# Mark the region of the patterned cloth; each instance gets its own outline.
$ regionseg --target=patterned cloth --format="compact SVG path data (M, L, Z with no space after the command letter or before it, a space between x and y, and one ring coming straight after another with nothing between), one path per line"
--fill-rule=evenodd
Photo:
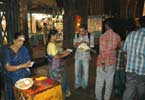
M4 63L5 65L7 64L11 64L9 65L15 66L26 63L27 61L31 60L31 58L26 47L22 46L18 51L16 54L10 47L9 49L9 47L5 49ZM5 75L6 75L8 79L9 77L11 81L12 79L13 84L18 80L22 78L28 77L31 73L29 69L28 68L24 68L16 71L10 72L9 72L5 70Z
M117 50L117 61L115 74L114 79L114 90L115 96L122 96L123 93L125 89L125 81L126 83L125 78L125 74L126 60L126 56L125 52L122 51L124 50Z
M109 29L111 30L108 30L101 36L99 42L100 40L100 53L97 59L97 66L100 67L102 66L102 61L104 61L105 66L112 65L116 65L116 50L117 46L120 41L121 40L119 35L114 32L112 31L114 30Z
M57 43L48 43L47 50L48 55L49 67L49 74L51 78L58 81L62 83L62 74L64 70L64 67L61 61L61 59L55 59L54 56L58 54L59 54L59 49L56 44Z
M139 30L131 32L128 36L125 42L123 50L127 52L127 61L126 72L134 72L139 75L145 75L145 28L140 28Z
M117 50L117 65L116 63L117 70L120 69L125 69L126 65L126 56L125 52L122 51L124 50Z
M65 91L69 90L69 87L67 82L66 73L64 69L64 66L63 61L65 60L61 59L55 59L54 56L60 53L61 49L59 49L57 45L55 44L57 43L48 43L47 48L48 59L49 65L49 74L50 78L59 82L62 84L62 88L63 92L67 92Z

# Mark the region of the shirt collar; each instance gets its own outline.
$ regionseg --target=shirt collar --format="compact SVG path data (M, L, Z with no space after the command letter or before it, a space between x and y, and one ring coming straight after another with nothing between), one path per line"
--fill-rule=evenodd
M107 31L106 29L106 33L112 33L114 31L112 29L108 29Z

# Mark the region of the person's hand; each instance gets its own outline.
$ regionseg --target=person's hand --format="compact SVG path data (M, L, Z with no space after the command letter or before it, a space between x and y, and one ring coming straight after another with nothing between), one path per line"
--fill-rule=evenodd
M26 68L30 67L31 63L31 61L27 61L26 63L22 64L22 68Z
M90 44L86 41L82 41L82 43L84 43L88 45Z
M66 50L64 54L67 56L67 55L71 54L71 52Z
M105 63L106 62L102 61L102 70L105 72L106 67L105 69Z
M83 42L76 42L75 45L77 47Z
M32 67L34 63L34 61L31 61L30 66L28 67Z

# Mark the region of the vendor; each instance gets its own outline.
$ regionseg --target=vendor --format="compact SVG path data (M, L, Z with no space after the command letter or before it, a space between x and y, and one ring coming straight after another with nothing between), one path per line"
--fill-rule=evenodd
M8 91L8 100L15 100L14 96L13 87L16 81L22 78L28 77L31 73L29 69L30 66L31 68L31 58L26 47L24 46L23 46L25 39L24 35L22 33L18 32L17 31L14 35L13 43L8 47L6 47L6 49L4 53L5 53L4 56L5 54L4 58L5 70L4 75L5 73L7 87Z

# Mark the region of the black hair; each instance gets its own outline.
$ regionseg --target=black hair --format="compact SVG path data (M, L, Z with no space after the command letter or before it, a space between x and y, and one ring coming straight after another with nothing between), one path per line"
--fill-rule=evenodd
M48 43L50 41L51 37L52 36L58 33L58 31L54 29L51 29L48 34Z
M129 18L127 22L127 29L128 33L137 29L136 23L134 18Z
M18 39L19 36L24 36L25 37L23 33L19 32L15 32L14 35L13 39L16 39L14 40Z
M87 24L82 23L80 26L80 28L84 28L85 30L89 29L87 27Z
M145 27L145 16L142 16L139 21L141 26L141 27Z
M104 25L106 25L110 27L111 29L115 29L114 28L115 19L111 18L109 18L104 21Z

